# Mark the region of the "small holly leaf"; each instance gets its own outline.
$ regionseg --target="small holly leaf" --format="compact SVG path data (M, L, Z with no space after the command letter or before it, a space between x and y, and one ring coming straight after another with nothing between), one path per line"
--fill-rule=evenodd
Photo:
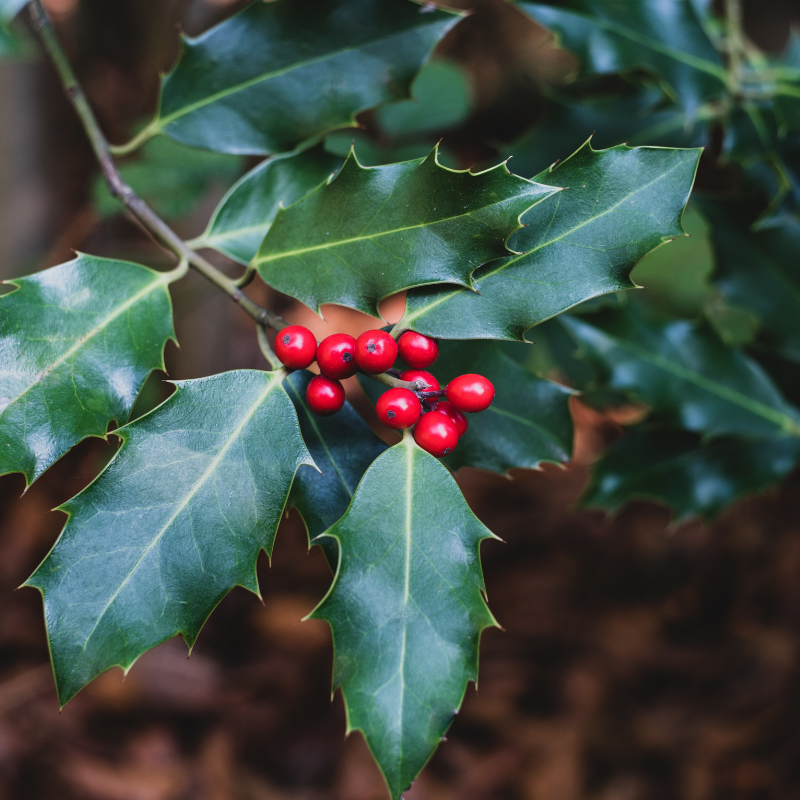
M709 126L706 112L701 108L694 120L688 120L683 109L666 98L661 87L649 83L639 84L633 83L624 87L623 91L613 95L597 95L596 90L587 96L555 98L543 119L532 129L504 150L505 156L513 156L510 165L515 174L534 175L555 163L566 153L578 149L591 136L593 146L599 149L611 147L622 142L630 146L654 145L666 147L697 147L707 143Z
M769 377L759 365L735 348L725 345L707 324L697 324L682 320L659 324L648 321L641 315L630 310L593 314L590 323L584 318L564 317L562 322L579 345L585 358L604 373L603 384L609 388L628 392L664 415L670 424L692 431L716 436L735 434L750 437L766 437L790 434L800 437L800 412L787 402Z
M479 639L482 629L495 624L483 597L484 586L479 557L479 542L494 535L472 514L452 476L438 461L415 445L412 437L408 436L378 458L363 476L346 515L324 535L336 538L340 549L339 565L332 588L311 616L330 623L335 649L333 686L342 690L347 712L348 730L361 729L395 800L406 790L435 750L452 721L463 698L468 680L477 681Z
M508 354L511 348L529 349L530 345L475 340L467 341L449 341L441 340L439 359L429 370L436 376L443 388L453 377L468 373L480 373L492 382L496 391L494 402L485 412L467 415L469 427L452 455L442 460L453 472L465 466L505 474L512 468L537 469L543 462L563 463L571 457L574 430L569 407L569 398L574 391L561 385L534 375ZM359 374L361 387L374 404L387 388Z
M697 3L687 0L633 3L628 0L569 0L558 7L529 2L519 2L519 7L541 24L557 33L563 44L580 58L583 74L597 73L603 74L641 69L647 70L663 81L691 117L706 99L719 95L725 89L727 76L720 56L705 32Z
M679 522L696 515L706 519L714 517L732 502L744 495L758 492L780 481L800 461L800 439L794 437L758 439L727 437L706 441L698 434L667 427L656 427L648 423L629 430L593 468L593 480L581 502L583 506L599 507L615 512L632 499L641 498L666 502L674 511Z
M342 166L342 159L317 147L303 152L286 154L266 160L245 175L229 190L216 209L204 234L189 244L196 249L205 247L214 249L243 264L247 264L253 259L279 208L291 205L332 176Z
M352 151L337 176L289 208L279 210L254 261L262 278L272 287L299 300L318 312L325 302L354 308L377 317L379 300L413 286L446 282L469 286L471 273L478 267L509 252L505 242L520 225L520 215L533 205L561 190L556 187L540 185L512 175L503 164L481 173L451 170L438 164L436 147L427 158L374 168L361 167Z
M651 250L684 233L680 219L691 190L700 154L698 149L630 148L624 145L596 152L588 142L571 157L536 178L543 183L568 187L554 198L531 209L522 218L526 226L513 237L509 245L523 253L498 260L481 268L472 278L479 293L439 286L409 291L405 315L396 330L411 329L437 338L454 339L487 338L524 341L525 330L587 299L636 285L628 277L635 264Z
M728 302L734 306L750 310L757 316L765 333L765 343L784 357L800 363L800 273L798 269L798 254L800 250L800 221L787 220L782 225L759 231L751 230L757 213L743 204L703 199L699 206L711 223L710 228L716 265L713 281Z
M176 67L163 80L158 115L129 146L161 133L183 143L234 154L266 154L286 151L336 128L355 125L355 115L360 111L395 100L407 98L411 81L439 39L460 19L458 15L436 9L425 9L407 0L277 0L273 2L252 2L247 8L198 37L184 39L183 53Z
M306 402L305 395L307 387L313 375L303 369L291 374L284 384L286 390L295 407L304 440L318 469L309 467L299 469L289 499L289 506L297 508L305 522L310 541L324 532L343 516L349 505L359 481L370 464L387 448L347 401L335 416L321 417L312 412ZM314 542L321 546L331 567L335 570L339 552L334 539L323 537Z
M26 584L42 591L58 695L62 706L95 677L117 664L127 672L143 652L180 633L191 648L211 611L234 586L240 585L257 594L256 560L261 550L271 554L275 534L297 467L313 463L304 445L292 404L281 385L281 374L244 370L178 383L176 392L156 410L114 433L123 440L119 452L96 481L60 509L68 514L68 522L51 552Z
M110 421L126 422L141 387L152 370L164 369L163 352L167 339L175 339L168 285L173 276L130 263L80 254L75 260L8 283L18 288L0 299L0 474L23 472L28 486L80 440L90 436L105 437Z

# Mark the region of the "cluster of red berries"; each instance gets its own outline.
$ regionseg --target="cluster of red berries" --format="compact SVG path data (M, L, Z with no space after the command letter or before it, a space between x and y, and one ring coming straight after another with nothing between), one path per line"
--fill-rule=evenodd
M389 389L377 400L376 411L381 422L391 428L401 430L414 426L414 438L421 447L437 457L450 454L469 426L464 412L474 413L486 410L494 399L494 387L485 377L475 374L462 375L454 379L442 390L436 378L424 369L435 362L439 354L438 342L428 337L411 331L404 332L397 341L385 331L370 330L356 338L344 333L329 335L318 345L311 331L302 326L292 325L279 332L275 342L276 354L283 364L292 369L305 369L316 360L322 374L313 378L308 385L306 397L309 406L314 413L325 416L337 413L345 402L345 392L340 380L353 376L359 369L368 374L386 373L399 357L411 368L399 373L400 380L420 383L425 387L417 392L402 387Z

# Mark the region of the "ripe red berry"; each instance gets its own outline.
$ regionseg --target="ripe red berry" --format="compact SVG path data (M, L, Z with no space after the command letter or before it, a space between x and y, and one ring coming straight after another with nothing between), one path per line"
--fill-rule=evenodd
M421 413L421 405L419 399L412 391L402 388L393 388L384 393L378 400L376 406L377 415L382 423L391 428L400 430L410 427L418 420Z
M446 396L448 401L461 411L474 413L486 410L492 402L495 392L494 387L490 381L481 375L473 374L466 374L456 378L449 383L446 389Z
M460 439L468 429L468 422L466 416L459 410L449 402L438 402L436 406L436 411L443 414L449 418L456 428Z
M321 416L328 416L336 413L342 408L345 401L345 392L341 382L321 375L313 377L306 390L306 398L309 406L314 413Z
M451 453L458 443L458 432L454 423L446 416L436 411L432 411L423 415L419 420L414 429L414 437L417 443L426 451L437 457Z
M395 362L398 355L398 344L388 333L378 330L370 330L361 334L356 341L355 357L359 367L367 373L376 374L386 372Z
M421 391L436 391L440 390L440 385L437 379L430 373L426 371L418 369L411 369L401 372L400 379L404 381L411 382L419 380L425 381L429 386Z
M400 358L412 368L426 368L435 362L439 354L439 347L436 340L412 331L406 331L399 337L398 344Z
M321 372L329 378L342 379L350 377L357 372L358 366L355 356L356 343L354 338L348 334L338 333L329 336L322 340L317 349L317 362Z
M278 332L275 341L275 353L283 364L292 369L304 369L311 365L316 358L317 344L316 339L310 330L302 326L296 325L291 325Z

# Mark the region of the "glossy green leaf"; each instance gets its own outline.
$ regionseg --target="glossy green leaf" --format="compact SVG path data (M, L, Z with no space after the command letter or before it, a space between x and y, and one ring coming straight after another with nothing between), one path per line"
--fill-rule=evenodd
M449 341L441 340L439 359L430 369L443 387L456 376L468 373L478 373L488 378L496 388L495 400L486 412L467 415L469 427L454 452L442 461L452 470L471 467L504 474L514 468L538 468L543 462L564 463L570 459L574 432L569 406L571 389L534 375L510 355L510 351L532 349L532 345L475 340L467 341ZM374 404L387 388L364 376L359 376L360 384Z
M726 437L704 442L700 435L690 432L646 424L629 430L594 467L592 483L582 499L582 505L602 507L614 512L633 499L650 499L667 503L674 511L678 521L695 516L711 518L742 496L760 491L780 481L800 461L800 438L746 439Z
M283 152L338 127L353 126L356 112L408 96L410 83L436 43L460 18L452 13L424 8L407 0L277 0L267 3L259 1L198 37L185 39L182 57L172 72L164 78L157 116L137 140L163 133L180 142L223 152L261 154Z
M434 287L409 291L406 312L398 326L440 338L486 338L522 340L527 329L589 298L634 286L629 276L636 263L649 251L684 233L680 220L693 183L700 151L620 146L595 152L588 141L577 153L536 179L548 184L568 187L555 197L533 208L522 217L526 226L513 237L509 245L524 254L499 259L476 272L473 279L480 294L448 287Z
M437 164L435 148L426 159L364 169L351 153L337 176L289 208L279 210L255 259L259 273L267 284L319 311L323 303L337 303L377 316L378 301L403 289L426 284L446 282L469 286L471 273L481 265L508 253L505 242L520 227L519 216L533 205L559 191L511 175L503 164L482 173L449 170Z
M332 176L342 166L342 159L318 147L303 152L274 157L261 163L239 180L222 199L202 236L190 243L195 248L212 248L243 264L248 264L256 254L280 207L288 207Z
M333 688L341 687L347 710L348 730L360 729L386 780L393 799L398 800L433 753L451 723L465 693L468 680L477 681L479 639L482 629L495 623L484 601L479 549L481 540L494 536L471 512L454 480L437 460L417 447L410 436L379 457L367 471L345 516L324 535L334 536L340 547L339 565L333 585L312 616L330 622L335 646Z
M683 106L690 118L705 100L720 94L726 86L726 74L720 55L707 36L698 13L697 5L689 0L569 0L558 7L522 1L518 6L544 26L556 32L563 45L575 53L581 61L583 72L604 74L639 69L646 69L663 81Z
M197 208L213 185L220 184L227 188L243 171L244 159L236 156L208 152L182 146L163 137L147 143L134 161L125 161L119 168L125 182L160 215L166 217L176 217L188 214ZM112 197L102 176L97 176L93 191L95 207L102 217L121 212L123 208L119 201Z
M749 208L739 203L703 200L701 208L711 222L711 232L716 264L714 283L726 299L735 306L748 309L757 316L766 335L763 342L785 357L800 363L800 221L787 221L782 225L760 231L751 230L756 215Z
M28 485L78 442L89 436L104 437L111 421L126 422L144 380L153 369L164 369L163 352L167 339L174 338L168 283L173 276L126 262L81 255L71 262L8 283L19 288L0 298L0 474L22 472Z
M314 414L306 403L305 394L308 384L313 376L304 369L291 374L284 384L286 390L295 407L304 440L318 469L309 466L299 469L289 499L289 506L296 508L304 519L310 540L320 535L341 518L349 506L358 483L369 466L386 448L385 444L379 439L348 402L335 416L323 417ZM339 553L335 541L329 537L323 537L315 542L321 546L331 567L335 569Z
M726 346L708 326L681 320L663 324L650 322L632 311L626 312L604 312L584 318L565 317L562 322L578 343L585 357L603 372L603 382L610 388L625 391L662 413L670 424L692 431L718 436L732 434L753 437L765 437L786 434L800 436L800 412L787 402L762 368L735 348Z
M81 493L60 508L70 516L57 544L26 584L42 590L52 658L60 702L64 704L86 684L115 664L127 671L143 652L180 633L191 648L211 611L236 584L257 593L256 560L261 550L271 553L275 534L297 467L313 463L302 441L294 408L281 385L281 374L242 370L177 384L177 391L154 411L114 433L123 440L120 450L100 477Z

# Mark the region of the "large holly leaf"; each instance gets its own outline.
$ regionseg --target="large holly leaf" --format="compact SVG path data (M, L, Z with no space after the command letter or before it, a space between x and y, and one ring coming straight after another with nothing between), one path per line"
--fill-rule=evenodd
M718 289L731 304L749 309L759 318L765 335L765 343L785 357L800 363L800 260L800 221L787 221L782 225L760 231L751 230L756 215L750 208L739 203L703 200L700 206L711 222L710 228L716 264L714 282Z
M582 505L602 507L614 512L631 500L638 498L659 500L673 507L678 521L694 516L713 517L739 497L759 491L778 482L795 466L800 458L800 439L795 437L748 440L729 436L704 442L700 435L691 432L644 424L628 431L594 467L592 483L582 500Z
M58 695L62 705L98 675L116 664L127 671L142 653L180 632L191 648L210 612L236 584L257 593L256 560L261 550L271 553L275 534L297 467L313 463L303 443L293 405L281 386L281 374L242 370L177 384L177 391L156 410L114 433L122 439L122 447L101 476L80 494L60 508L70 516L57 544L26 584L42 591Z
M579 57L584 73L611 73L639 69L646 69L663 81L684 107L690 118L703 101L720 93L725 89L727 77L720 55L707 36L698 12L698 5L690 0L568 0L558 7L529 2L520 2L518 6L540 23L556 32L564 45Z
M253 259L279 208L291 205L332 176L341 167L342 159L318 147L299 153L291 153L264 161L244 176L232 187L219 204L204 233L189 244L195 248L210 247L245 265Z
M304 440L318 469L308 467L299 469L289 499L289 505L297 508L305 522L310 541L320 535L342 517L349 505L359 481L370 464L387 448L347 401L339 413L331 417L321 417L311 411L305 399L306 388L313 376L309 372L301 370L293 373L285 382L285 388L295 407ZM315 542L321 546L331 567L335 569L338 557L336 542L331 537L323 537Z
M378 317L378 302L391 294L414 286L446 282L469 286L471 273L483 263L507 254L506 241L520 226L519 215L535 204L559 191L557 187L543 186L509 174L504 164L478 174L447 169L438 164L436 147L427 158L380 167L362 168L352 152L335 178L289 208L279 210L254 260L262 279L274 288L298 299L318 311L324 302L345 305Z
M477 681L479 637L483 628L495 624L482 595L484 587L479 556L480 541L494 536L471 512L453 478L437 460L417 447L410 435L382 455L368 469L345 516L324 535L336 538L340 548L339 566L331 590L311 616L330 622L335 650L333 685L342 689L347 710L348 730L360 729L387 782L392 798L400 798L435 750L454 717L470 680Z
M408 96L410 83L438 40L460 18L452 13L424 8L407 0L282 0L267 3L259 1L198 37L185 39L182 57L172 72L164 78L157 116L131 145L161 133L184 143L230 153L266 154L290 150L296 145L341 126L353 126L356 112Z
M591 297L634 286L629 277L632 268L647 252L684 233L680 220L690 192L700 154L699 150L617 147L595 152L589 142L565 161L537 177L539 181L568 188L547 203L536 206L524 215L526 226L513 237L509 245L524 254L503 258L481 268L472 278L480 294L450 287L434 287L409 291L406 310L398 329L410 329L441 338L486 338L522 340L527 329Z
M168 284L172 276L131 263L80 255L73 261L8 283L19 288L0 298L0 474L23 472L28 485L78 442L89 436L104 437L111 421L125 422L148 374L155 369L164 369L163 354L166 341L174 336Z
M580 346L585 357L603 372L603 383L611 388L628 392L663 414L671 424L688 430L717 436L735 434L750 437L765 437L789 434L800 437L800 412L787 402L762 368L735 348L725 345L707 325L680 320L664 324L650 322L637 313L616 311L591 315L591 324L586 318L564 317L563 323Z

